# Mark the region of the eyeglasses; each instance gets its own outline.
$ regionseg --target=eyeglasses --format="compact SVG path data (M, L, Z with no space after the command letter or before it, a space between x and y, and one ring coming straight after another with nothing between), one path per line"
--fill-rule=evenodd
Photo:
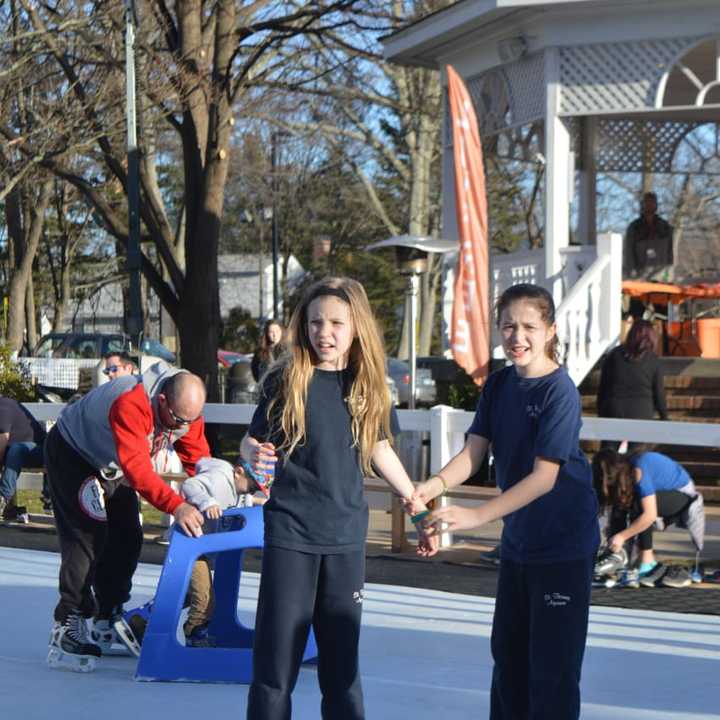
M190 420L180 417L174 413L168 402L166 403L166 407L169 414L171 418L176 425L184 426L192 424L197 418Z
M102 370L102 373L107 376L117 372L121 369L121 366L117 365L112 365Z

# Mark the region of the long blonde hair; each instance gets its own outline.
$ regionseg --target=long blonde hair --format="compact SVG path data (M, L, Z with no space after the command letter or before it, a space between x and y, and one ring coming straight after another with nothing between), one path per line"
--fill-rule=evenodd
M312 301L325 295L332 295L348 303L354 337L350 348L348 365L353 377L347 400L352 419L352 433L354 446L359 447L362 471L372 475L371 456L375 445L381 437L392 441L390 422L391 398L386 382L385 357L381 333L374 317L364 288L357 281L342 277L327 277L309 287L292 315L289 326L288 353L279 361L282 368L280 391L268 405L268 423L273 430L281 430L284 439L280 449L290 455L297 445L305 442L305 411L309 384L318 360L310 342L308 332L308 307Z

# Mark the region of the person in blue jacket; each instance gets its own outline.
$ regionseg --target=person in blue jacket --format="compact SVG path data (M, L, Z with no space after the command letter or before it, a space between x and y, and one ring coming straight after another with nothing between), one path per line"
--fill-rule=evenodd
M415 498L426 503L475 475L488 449L492 449L500 495L478 507L449 506L433 511L427 520L431 532L469 530L503 517L504 525L501 541L499 574L491 643L494 664L491 692L490 720L576 720L580 713L580 675L586 640L593 566L600 539L590 465L579 447L581 407L578 391L564 368L559 365L554 303L548 291L533 284L519 284L506 289L496 304L496 319L509 365L487 377L464 448L438 473L417 487Z
M687 527L699 554L704 540L704 502L693 481L683 466L664 454L653 452L643 452L627 456L604 447L593 458L594 483L601 511L608 511L607 544L611 551L618 552L627 544L637 542L639 554L636 578L632 578L633 584L651 587L661 580L666 586L679 587L690 584L690 575L675 568L665 568L656 559L653 547L653 531L661 519L663 528L674 523Z

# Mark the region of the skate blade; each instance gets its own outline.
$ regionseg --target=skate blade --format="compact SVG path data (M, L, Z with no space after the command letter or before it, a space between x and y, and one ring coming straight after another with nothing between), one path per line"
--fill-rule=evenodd
M113 627L118 636L123 642L130 653L136 657L139 657L141 649L140 645L132 630L122 617L114 622Z
M93 656L81 655L74 655L64 652L58 648L52 647L48 651L47 662L48 666L54 669L59 669L82 673L87 673L92 672L96 669L97 658Z

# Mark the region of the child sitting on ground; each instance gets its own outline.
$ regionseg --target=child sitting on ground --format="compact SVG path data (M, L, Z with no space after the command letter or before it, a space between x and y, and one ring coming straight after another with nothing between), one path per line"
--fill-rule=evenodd
M254 499L252 493L255 489L255 485L240 466L234 468L229 462L215 458L203 458L196 465L196 475L185 480L181 488L181 493L188 503L192 504L205 514L206 520L203 526L203 532L216 532L224 509L238 507L250 507L254 504L262 504L265 499ZM211 561L206 556L202 556L194 563L188 592L189 612L183 627L187 647L210 647L214 645L213 639L208 636L208 625L214 611L214 595L212 587Z

